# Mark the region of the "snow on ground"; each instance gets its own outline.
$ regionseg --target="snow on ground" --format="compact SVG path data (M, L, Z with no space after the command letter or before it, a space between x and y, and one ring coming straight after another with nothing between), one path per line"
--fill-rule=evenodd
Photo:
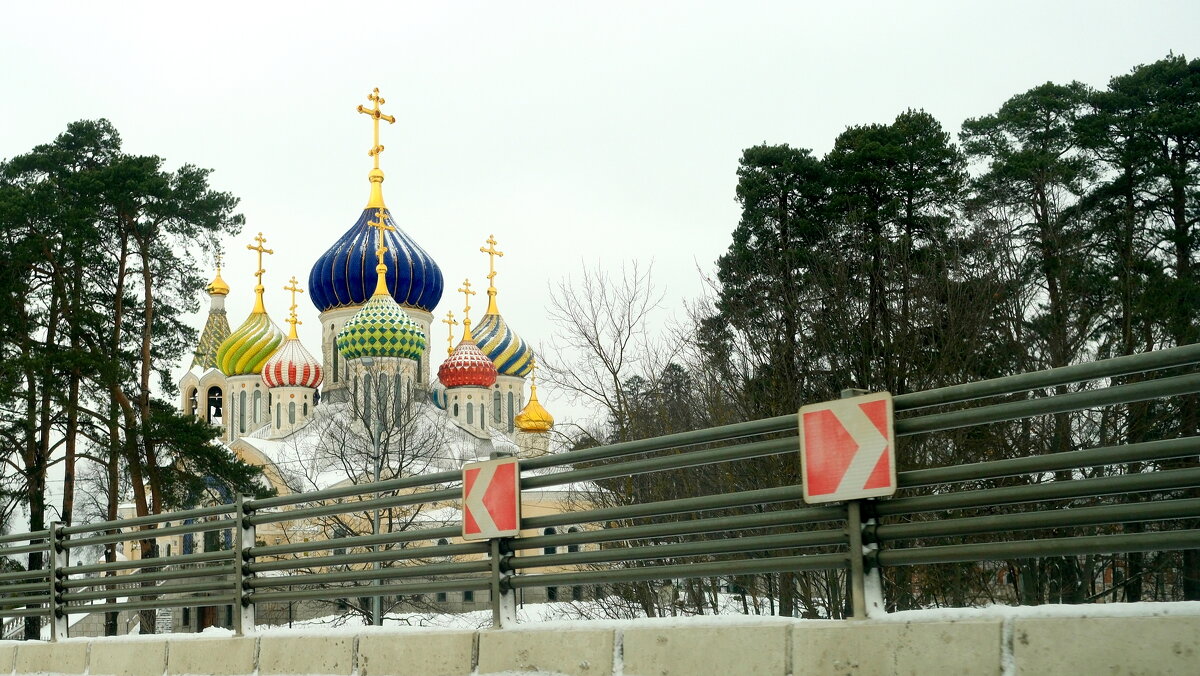
M888 622L929 622L1021 618L1200 616L1200 601L1190 602L1155 602L1026 606L993 605L977 608L934 608L881 614L871 620ZM622 627L645 625L745 625L828 621L764 615L745 615L727 603L722 614L714 615L619 619L606 619L599 604L595 602L561 602L524 605L516 613L521 630L569 630L573 628ZM292 626L260 625L256 631L269 636L299 633L360 633L364 631L409 630L475 630L491 628L491 610L460 613L422 613L388 614L382 628L369 627L361 616L335 615L296 622Z

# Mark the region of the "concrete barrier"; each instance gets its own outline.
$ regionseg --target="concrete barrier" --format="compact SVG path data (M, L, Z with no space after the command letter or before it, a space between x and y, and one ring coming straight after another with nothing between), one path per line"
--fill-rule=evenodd
M263 676L290 676L306 674L316 674L334 676L349 676L354 672L355 640L354 635L326 636L315 636L309 635L287 636L272 635L259 638L258 673Z
M89 666L89 676L162 676L166 666L166 657L167 641L149 638L144 639L116 641L95 641L90 643Z
M1013 630L1013 660L1018 676L1030 676L1044 674L1142 674L1195 676L1200 673L1200 617L1122 617L1118 618L1077 618L1066 621L1056 618L1034 619L1016 619Z
M790 620L782 620L769 624L754 624L747 626L709 625L690 622L682 626L658 627L648 624L623 630L622 651L624 670L626 675L680 676L726 676L733 674L748 676L774 676L788 672L788 664Z
M358 676L458 676L471 673L475 666L477 658L476 633L469 631L432 631L424 630L408 633L385 631L363 635L358 638L357 656Z
M81 641L56 643L22 642L17 645L15 660L14 673L23 675L44 674L84 674L87 667L89 644Z
M13 674L15 667L15 663L17 643L13 642L0 642L0 674Z
M479 675L516 671L548 672L570 676L607 676L613 673L615 629L587 629L584 622L579 628L535 629L520 629L479 632L478 671Z
M843 674L850 676L876 674L928 676L1000 676L1003 650L1003 620L943 622L855 622L833 621L803 624L792 628L792 673L796 676L824 674Z
M257 648L257 640L253 638L242 638L178 639L173 637L167 639L167 653L166 676L182 676L202 674L210 676L241 676L254 673L256 668Z
M529 625L517 629L469 631L369 628L321 635L303 632L245 637L150 636L131 639L73 639L57 643L0 642L0 676L50 674L73 676L307 676L463 676L521 672L574 676L858 676L945 675L1030 676L1036 674L1175 674L1195 676L1200 670L1200 604L1161 604L1157 616L1086 617L1087 609L1040 608L1029 611L1040 617L1020 617L1009 611L964 613L951 620L946 612L925 621L917 612L868 621L810 621L773 618L705 618Z

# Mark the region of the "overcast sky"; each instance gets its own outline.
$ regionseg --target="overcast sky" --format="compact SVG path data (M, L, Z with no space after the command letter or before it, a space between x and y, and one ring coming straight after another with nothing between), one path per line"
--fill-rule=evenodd
M468 275L477 288L486 287L487 260L477 249L493 233L506 255L498 264L501 311L517 332L536 345L552 331L545 313L549 284L585 264L613 268L632 258L650 262L672 309L703 292L702 276L726 248L740 211L733 197L740 151L756 143L787 143L824 153L847 125L890 121L907 107L928 109L955 135L964 119L993 112L1008 97L1048 80L1103 86L1109 78L1170 52L1200 56L1200 1L1161 2L681 3L606 2L241 3L10 3L0 13L0 157L9 157L51 140L73 120L108 117L122 133L127 152L162 155L172 169L185 162L213 169L212 184L241 198L246 231L225 243L231 325L238 326L252 307L254 257L244 246L261 230L277 254L266 261L267 309L282 327L288 303L282 288L292 274L305 285L312 262L356 220L368 196L370 121L354 110L378 86L397 122L382 131L385 200L402 227L439 262L451 291ZM317 352L316 310L304 299L300 337ZM447 292L434 315L461 314L461 296ZM435 323L432 354L444 356L445 326ZM477 319L486 303L481 292L472 315Z

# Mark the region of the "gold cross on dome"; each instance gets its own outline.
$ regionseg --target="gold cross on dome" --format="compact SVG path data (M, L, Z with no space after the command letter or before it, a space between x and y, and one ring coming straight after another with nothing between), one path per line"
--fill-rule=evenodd
M254 273L258 279L258 285L262 286L262 276L265 272L263 265L263 259L262 257L264 253L273 255L274 251L263 246L267 242L260 231L255 238L256 245L247 245L247 249L258 252L257 261L258 270Z
M292 276L288 286L283 287L283 290L291 292L291 301L290 310L294 313L294 312L298 306L296 300L296 293L304 293L304 290L298 287L298 281L295 276Z
M446 318L440 321L448 326L448 347L447 351L448 355L452 354L454 349L453 334L453 327L459 325L459 322L454 319L453 311L448 311Z
M376 249L378 264L384 265L383 256L387 251L385 243L384 232L389 231L394 231L397 229L386 222L386 216L383 209L376 209L376 221L368 221L367 226L377 229L377 249Z
M292 276L288 286L282 287L286 291L291 291L290 317L286 320L291 326L289 338L297 338L296 326L303 323L298 318L296 314L297 305L296 298L296 293L305 293L302 289L298 287L298 281L295 276Z
M379 143L379 121L383 120L391 124L395 123L395 117L383 114L380 109L381 105L387 102L380 96L378 88L374 88L373 93L368 95L368 100L373 103L373 108L367 108L361 104L357 106L357 112L371 116L373 124L373 145L368 155L374 158L374 168L379 170L379 154L383 152L384 146Z
M223 257L221 253L217 252L214 256L214 260L217 273L219 275L221 270L223 261Z
M469 319L470 305L470 296L478 294L470 288L469 278L464 280L463 287L458 289L459 292L464 294L464 315L463 319L464 333L463 339L468 340L472 338L470 330L471 320Z
M497 256L503 257L504 253L495 248L496 242L494 235L490 235L486 241L488 247L480 247L480 251L489 255L489 272L487 276L489 282L489 286L487 291L489 299L487 314L498 314L498 310L495 299L497 292L494 282L494 278L496 274L494 267L494 261Z

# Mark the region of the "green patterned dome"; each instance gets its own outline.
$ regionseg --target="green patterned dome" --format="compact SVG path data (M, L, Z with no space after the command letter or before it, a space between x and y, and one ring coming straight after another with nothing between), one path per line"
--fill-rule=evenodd
M343 326L335 341L340 353L348 359L356 359L362 357L388 357L418 360L426 348L426 336L421 328L387 292L373 295L353 317Z
M242 325L220 344L216 356L216 366L227 376L259 374L265 362L277 351L284 341L284 333L264 312L255 311L251 313Z

